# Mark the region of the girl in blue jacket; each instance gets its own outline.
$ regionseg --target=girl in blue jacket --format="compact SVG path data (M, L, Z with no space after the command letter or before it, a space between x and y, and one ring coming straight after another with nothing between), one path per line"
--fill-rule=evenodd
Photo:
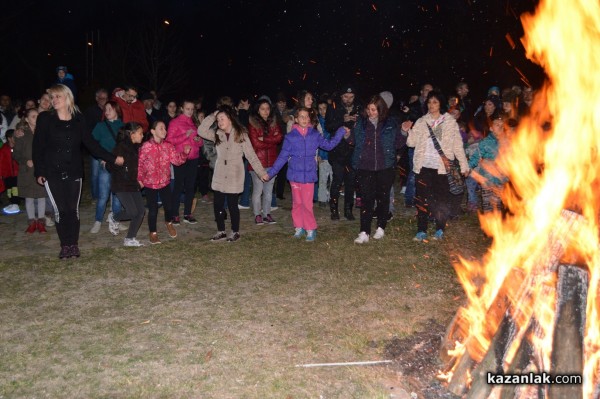
M285 136L281 152L268 174L263 178L266 182L271 176L275 176L284 165L288 162L287 178L290 182L292 193L292 217L295 229L294 238L300 238L306 234L306 241L313 242L316 238L317 225L313 211L314 184L317 180L317 150L320 148L328 151L332 149L341 141L342 137L348 138L350 134L350 129L341 126L330 140L326 140L311 124L309 110L304 107L299 107L294 114L295 123L290 132Z

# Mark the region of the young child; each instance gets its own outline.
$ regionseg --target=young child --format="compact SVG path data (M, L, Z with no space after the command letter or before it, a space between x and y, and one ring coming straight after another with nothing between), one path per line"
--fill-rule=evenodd
M504 125L506 117L501 112L497 111L491 117L492 122L490 132L487 137L480 141L477 149L469 159L469 167L473 170L472 177L481 184L482 206L482 210L484 213L503 210L500 194L503 186L506 182L507 178L501 174L497 167L496 160L499 153L500 142L505 140L505 130Z
M198 135L207 140L214 141L217 155L211 187L214 193L213 208L218 231L211 239L211 242L237 242L241 237L239 232L240 222L240 216L238 206L239 193L243 192L245 179L245 171L243 157L245 157L261 179L265 182L266 172L252 146L246 130L238 121L232 108L223 105L217 112L207 116L198 128ZM232 229L230 237L227 237L225 230L225 215L224 208L226 200L229 209ZM216 119L217 129L211 128Z
M13 158L19 163L18 190L20 196L25 198L25 204L28 220L28 226L25 232L31 234L37 230L41 233L46 233L45 222L46 199L47 195L45 188L37 183L34 173L34 165L32 159L32 150L34 135L38 113L37 109L28 109L18 126L18 130L22 130L23 134L15 139ZM37 209L37 218L36 215L36 207Z
M14 135L15 131L11 129L12 130L7 130L5 137L6 139L6 143L0 147L0 193L6 191L10 204L3 209L4 213L9 214L15 214L20 212L18 201L17 178L19 170L18 163L13 158L13 149L15 145L15 140Z
M321 148L328 151L332 149L341 141L342 137L350 135L350 129L341 126L330 140L326 139L311 124L310 111L304 107L298 107L294 116L295 123L290 131L285 137L281 152L268 174L264 179L268 180L271 176L275 176L284 165L289 162L287 174L287 178L290 182L292 193L292 217L295 229L294 238L302 238L306 233L306 241L311 242L315 241L317 226L313 211L313 199L315 183L317 179L317 150Z
M191 146L185 145L182 153L178 153L173 145L164 141L167 133L165 123L161 121L154 121L150 127L151 138L143 144L140 150L139 155L138 175L137 179L141 186L145 187L148 209L149 240L151 244L160 244L157 232L158 198L159 193L164 206L165 216L165 223L168 233L171 238L175 238L177 233L172 223L172 218L171 207L167 206L171 203L171 197L170 180L171 174L170 167L171 163L175 165L181 165L186 161L187 157L191 150Z
M123 157L124 161L123 166L111 165L107 165L112 176L111 187L112 191L115 192L122 205L119 213L112 217L118 223L122 220L132 219L124 242L124 246L133 247L139 247L144 245L137 240L136 236L144 217L145 211L142 196L140 191L143 185L138 179L138 174L139 148L144 136L142 127L138 123L130 122L121 127L118 132L115 148L113 150L113 155Z

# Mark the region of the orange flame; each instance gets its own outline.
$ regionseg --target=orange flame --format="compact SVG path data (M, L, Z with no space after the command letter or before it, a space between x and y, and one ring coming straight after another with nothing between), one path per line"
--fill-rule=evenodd
M600 148L600 79L597 73L600 69L600 3L596 0L541 0L535 15L526 14L521 17L526 35L522 40L528 57L545 68L550 79L536 95L529 117L522 120L509 145L501 145L496 167L510 179L513 190L503 189L502 200L514 215L504 219L497 213L480 215L482 229L495 240L482 262L460 260L455 269L468 297L468 306L459 311L464 338L449 354L457 358L467 354L475 361L481 361L487 350L505 311L509 308L517 326L526 327L534 318L539 328L528 337L524 327L520 333L522 339L529 339L539 355L537 365L549 373L556 300L555 268L564 254L574 252L589 271L589 281L584 338L584 363L583 368L584 398L591 398L599 382L600 348L600 298L599 294L600 260L598 216L600 205L599 177L600 163L598 152ZM509 365L517 349L519 340L509 349L504 362ZM499 295L508 299L508 303L497 303ZM505 38L514 49L514 42L508 33ZM524 82L529 83L524 74L515 67ZM551 130L541 127L550 124ZM529 287L525 293L521 287Z

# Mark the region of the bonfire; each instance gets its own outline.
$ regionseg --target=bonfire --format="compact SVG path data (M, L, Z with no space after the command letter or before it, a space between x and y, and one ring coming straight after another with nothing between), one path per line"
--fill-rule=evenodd
M461 259L455 267L469 303L459 310L448 332L447 368L439 376L448 382L450 391L471 398L596 398L600 396L598 368L600 352L599 286L600 260L598 223L600 196L598 185L600 134L600 3L596 0L542 0L534 13L521 16L525 32L522 40L529 58L544 68L548 78L543 88L538 91L528 117L522 120L509 145L502 148L497 166L512 182L502 193L503 202L510 210L510 215L504 218L498 213L480 215L482 229L494 239L490 249L480 262ZM521 374L538 375L542 373L580 376L580 380L564 386L546 383L513 385L489 384L488 373L499 375Z

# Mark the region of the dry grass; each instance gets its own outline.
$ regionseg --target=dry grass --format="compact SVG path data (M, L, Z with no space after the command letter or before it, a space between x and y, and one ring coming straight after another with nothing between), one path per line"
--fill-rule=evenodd
M175 241L140 249L119 248L98 250L75 261L62 262L49 257L32 257L4 260L0 265L0 398L25 397L119 398L381 398L389 396L379 379L385 368L295 368L296 364L382 359L384 341L416 332L429 318L448 324L463 297L452 270L450 254L468 246L470 255L479 255L486 244L478 236L475 218L466 218L453 224L444 243L416 244L411 239L415 231L411 218L398 216L386 230L386 239L363 246L353 245L357 225L346 223L322 225L316 244L293 240L282 223L259 232L254 228L235 244Z

